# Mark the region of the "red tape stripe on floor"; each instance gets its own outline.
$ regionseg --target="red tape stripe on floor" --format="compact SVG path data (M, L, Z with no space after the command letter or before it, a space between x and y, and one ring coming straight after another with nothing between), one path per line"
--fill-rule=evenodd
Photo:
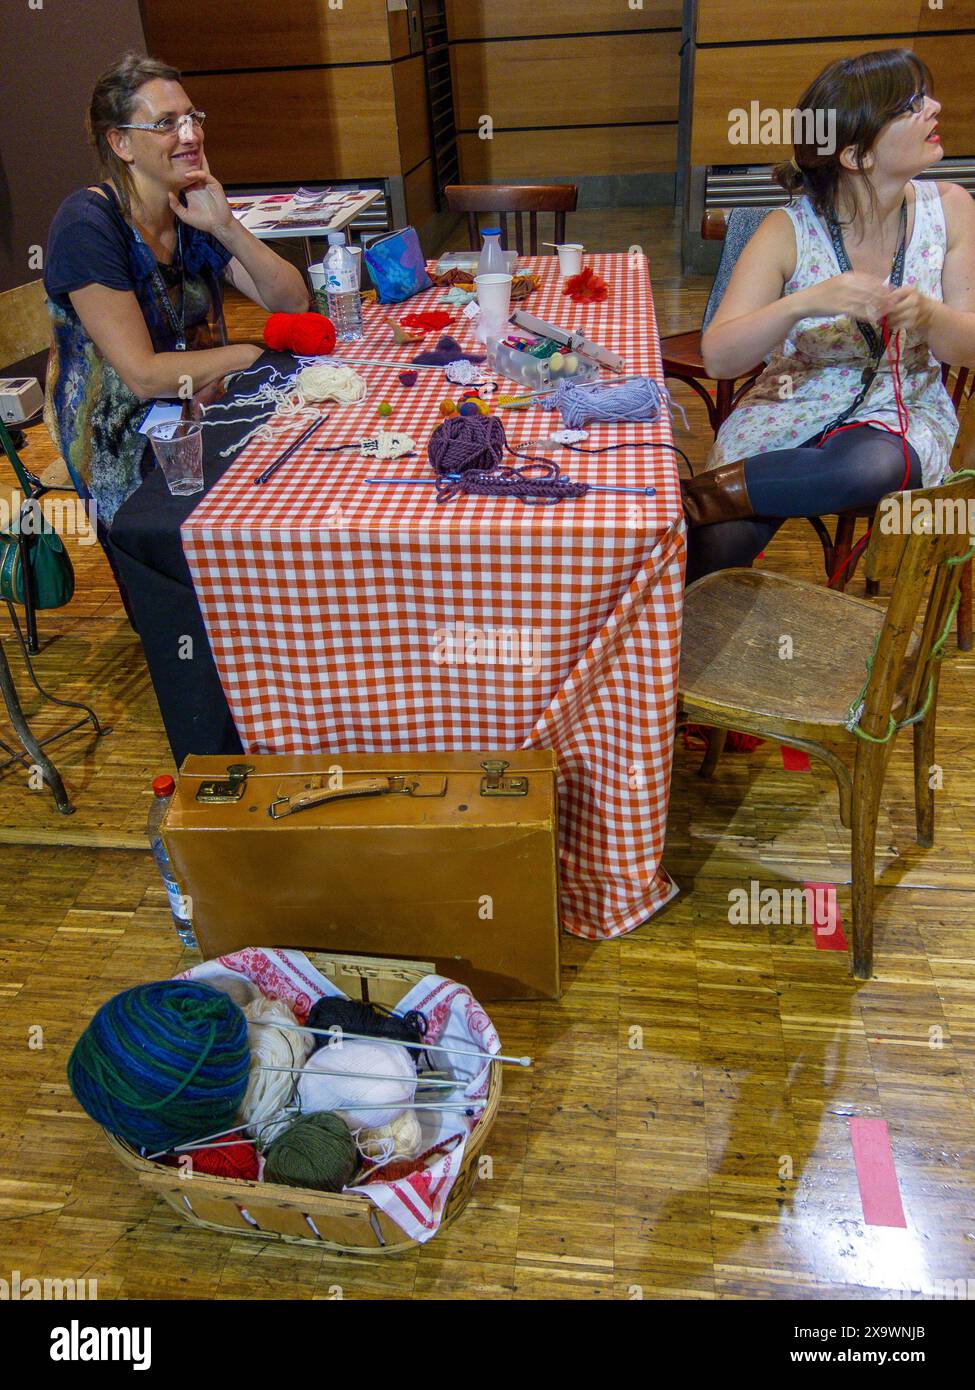
M842 927L842 919L835 884L804 882L803 886L806 891L814 943L817 949L846 951L848 946Z
M810 756L801 750L792 748L785 745L780 745L782 761L784 769L790 771L810 771Z
M887 1122L878 1118L850 1117L849 1129L861 1200L865 1224L905 1228L907 1224L902 1205L890 1142Z

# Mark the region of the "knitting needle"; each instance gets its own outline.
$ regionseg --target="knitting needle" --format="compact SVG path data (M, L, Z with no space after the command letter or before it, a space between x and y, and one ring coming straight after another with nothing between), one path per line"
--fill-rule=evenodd
M399 1082L405 1085L412 1084L412 1078L382 1074L336 1071L315 1067L305 1067L301 1068L264 1065L256 1069L261 1071L302 1075L348 1076L358 1079L372 1079L393 1082ZM432 1087L455 1089L462 1083L458 1080L431 1080L422 1083L423 1088ZM416 1079L420 1081L420 1073Z
M436 486L441 481L457 481L457 475L445 475L440 479L368 478L364 480L367 484L384 483L391 484ZM589 491L598 492L635 494L647 496L656 496L656 490L654 486L636 487L588 484ZM570 478L563 478L558 481L572 482ZM546 479L538 479L537 481L549 481ZM533 447L529 444L524 447ZM528 478L528 482L534 481Z
M460 1048L430 1043L413 1043L354 1032L337 1025L329 1029L324 1029L275 1021L253 1019L249 1021L250 1026L265 1026L294 1031L311 1033L315 1035L340 1040L348 1038L419 1051L440 1051L452 1054L480 1058L493 1062L503 1062L527 1068L532 1066L531 1056L517 1057L490 1053L480 1050Z
M187 1144L169 1147L152 1154L145 1155L146 1158L152 1160L172 1151L178 1152L190 1144L204 1144L210 1140L221 1138L230 1134L236 1133L249 1127L250 1121L237 1126L219 1131L192 1141L187 1141Z
M260 485L266 483L275 471L287 461L305 441L323 425L329 416L325 415L318 420L314 422L297 438L260 474L254 480L254 485Z

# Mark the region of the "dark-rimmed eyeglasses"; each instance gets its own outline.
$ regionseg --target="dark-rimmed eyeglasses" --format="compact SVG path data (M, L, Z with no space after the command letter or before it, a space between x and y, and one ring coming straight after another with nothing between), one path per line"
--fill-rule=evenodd
M189 121L195 129L202 129L206 118L206 113L201 111L194 111L178 116L168 116L152 123L131 123L121 124L114 128L122 130L127 129L143 130L168 136L178 133L183 125Z

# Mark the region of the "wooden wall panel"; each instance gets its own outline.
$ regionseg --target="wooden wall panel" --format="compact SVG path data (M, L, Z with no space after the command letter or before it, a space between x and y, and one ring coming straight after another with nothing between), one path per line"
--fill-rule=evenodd
M409 223L416 228L422 228L423 224L435 214L437 210L431 161L427 159L407 175L404 181L404 190Z
M666 32L453 45L451 55L456 121L459 130L476 130L481 114L489 114L497 127L557 127L583 121L594 124L677 120L679 80L679 33Z
M206 145L209 163L220 181L235 184L369 178L399 172L400 159L391 67L368 68L369 82L363 82L363 68L334 68L251 73L246 77L247 100L241 100L242 78L231 74L202 74L192 80L193 99L208 113Z
M932 9L927 0L861 0L854 6L847 0L819 0L813 5L807 0L777 0L774 6L743 4L741 0L698 0L696 43L736 43L786 37L793 39L854 35L878 35L888 38L895 35L975 28L975 0L946 0L941 9ZM883 46L863 38L858 46L860 52Z
M581 172L612 175L651 172L672 172L676 165L677 125L647 125L623 127L599 127L582 129L514 132L499 132L488 142L473 135L459 136L461 175L463 182L524 181L577 178Z
M625 0L560 0L556 6L540 0L447 0L448 29L451 41L550 34L571 34L670 28L680 29L682 20L682 0L643 0L643 9L631 9Z
M392 68L402 170L409 170L430 156L429 124L426 95L426 79L422 55L416 55L410 59L394 64Z
M833 59L865 52L863 40L822 43L752 45L733 50L735 62L730 64L728 49L698 48L696 58L691 160L692 165L770 163L791 155L791 146L741 145L729 143L729 112L736 107L748 110L753 100L762 108L793 108L810 80ZM937 96L942 105L939 131L946 154L966 156L975 155L975 34L871 40L873 48L907 47L918 53L931 68Z
M242 68L284 68L323 64L389 61L391 55L386 0L347 0L341 9L329 9L328 0L204 0L142 0L149 52L189 72L226 71Z

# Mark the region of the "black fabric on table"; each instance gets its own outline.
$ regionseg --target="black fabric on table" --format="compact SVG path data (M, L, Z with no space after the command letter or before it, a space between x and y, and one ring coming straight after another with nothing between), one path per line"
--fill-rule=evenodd
M109 533L110 546L128 595L176 766L189 754L236 755L243 749L217 672L181 542L180 527L236 458L221 459L218 454L256 426L239 423L240 417L261 413L251 405L211 415L222 422L203 431L204 491L188 497L171 495L161 471L156 467L116 512ZM221 403L232 403L235 396L251 394L272 375L265 368L272 366L291 372L296 364L290 355L266 352L246 376L234 383ZM192 659L181 659L187 636L192 639Z

